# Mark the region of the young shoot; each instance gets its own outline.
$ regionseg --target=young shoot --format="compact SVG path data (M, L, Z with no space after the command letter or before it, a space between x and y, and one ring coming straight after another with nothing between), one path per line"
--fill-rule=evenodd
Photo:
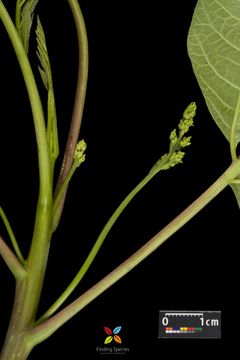
M191 143L189 132L193 124L197 108L195 102L191 102L184 111L177 127L169 133L169 149L159 159L146 175L123 200L107 221L82 264L79 265L77 274L66 288L44 313L39 315L39 308L50 251L54 245L51 238L61 219L68 187L73 176L86 157L87 144L83 139L79 141L79 135L85 101L88 76L88 43L86 27L80 6L81 0L67 0L75 24L79 51L77 85L73 113L71 120L60 173L56 174L55 163L59 153L58 129L54 87L54 76L52 72L50 58L47 46L47 36L38 16L34 22L38 4L42 0L16 0L15 19L12 19L4 1L0 0L0 18L16 56L25 83L31 109L37 145L39 188L32 239L28 245L29 251L27 257L23 257L20 247L6 214L0 206L0 216L11 244L0 235L0 255L8 268L15 278L16 284L12 315L0 355L0 360L26 360L34 347L48 338L87 305L139 264L204 208L230 184L240 207L240 160L236 152L240 139L240 80L239 73L240 55L239 44L240 22L232 9L237 9L240 15L239 0L215 2L207 0L198 0L188 35L188 49L193 68L212 117L229 142L232 162L222 175L191 204L129 257L103 278L69 304L64 304L86 274L110 231L122 213L134 198L160 171L164 171L182 163L187 149ZM37 54L38 67L42 81L41 85L37 82L34 69L36 65L29 54L32 45L31 32L36 25L35 50ZM39 87L44 86L47 93L47 104L42 104ZM0 176L6 176L3 171Z

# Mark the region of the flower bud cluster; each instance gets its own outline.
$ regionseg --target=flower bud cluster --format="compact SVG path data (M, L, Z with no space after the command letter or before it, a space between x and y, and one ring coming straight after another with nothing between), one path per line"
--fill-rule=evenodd
M75 149L74 156L74 160L77 164L77 166L81 166L79 165L84 162L86 157L85 153L87 146L86 142L84 140L80 140L77 144Z
M181 150L191 144L191 136L183 136L188 132L190 127L193 126L193 119L196 113L196 103L192 102L186 109L183 114L183 116L179 123L178 128L178 132L175 128L170 134L169 139L170 141L169 152L162 156L157 162L150 172L157 172L161 170L166 170L178 164L182 163L183 158L186 153Z

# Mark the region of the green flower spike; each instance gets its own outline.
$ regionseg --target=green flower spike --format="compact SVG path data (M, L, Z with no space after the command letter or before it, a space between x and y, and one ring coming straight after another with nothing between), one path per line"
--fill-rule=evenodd
M188 132L190 127L193 126L193 119L196 113L196 103L192 102L186 109L183 114L183 116L179 123L178 128L178 132L177 129L172 130L169 137L170 143L169 148L169 152L163 155L157 162L151 170L150 174L156 173L162 170L167 170L172 167L183 162L183 158L186 153L181 150L191 144L191 136L183 136Z
M195 117L196 113L196 108L197 110L196 104L195 102L191 102L185 110L183 114L183 118L181 119L178 127L180 131L180 135L183 135L189 131L189 129L193 124L193 118Z

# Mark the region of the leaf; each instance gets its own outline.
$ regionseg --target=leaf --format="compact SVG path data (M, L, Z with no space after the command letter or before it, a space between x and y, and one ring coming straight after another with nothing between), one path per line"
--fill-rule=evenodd
M16 3L15 20L16 27L17 31L21 38L21 23L22 11L23 5L29 0L17 0Z
M112 342L113 338L113 336L109 336L105 339L104 344L108 344L108 343Z
M105 330L106 334L111 335L112 334L112 330L108 327L104 327L104 332Z
M113 334L118 334L121 330L122 327L120 326L116 327L113 329Z
M233 159L236 158L236 148L240 140L240 4L239 0L199 0L194 12L188 36L188 50L194 72L204 97L209 110L216 123L226 138L230 143L231 151ZM240 184L234 184L232 187L240 207Z
M51 67L47 47L45 35L42 25L38 16L37 21L37 27L36 31L37 43L37 54L40 63L39 70L43 83L45 87L48 92L48 113L47 136L50 155L53 165L59 153L58 135L57 126L57 120L54 94Z
M114 335L114 339L116 342L121 344L122 342L122 341L119 335Z
M48 91L52 81L51 76L51 70L49 58L47 48L45 34L39 17L37 17L37 27L36 31L37 45L37 55L39 59L41 67L39 67L40 73L43 80L44 85Z
M29 42L31 29L33 20L34 12L36 6L39 0L23 0L17 2L16 11L16 26L25 49L26 53L28 53L29 47Z

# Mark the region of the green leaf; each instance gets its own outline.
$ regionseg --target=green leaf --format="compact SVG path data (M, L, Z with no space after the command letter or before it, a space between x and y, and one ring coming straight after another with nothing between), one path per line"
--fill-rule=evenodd
M17 0L16 4L15 21L17 31L20 36L21 39L21 23L22 9L27 0Z
M43 83L45 87L48 92L48 113L47 136L48 144L50 153L50 157L52 160L53 165L59 153L58 135L57 126L57 121L54 92L52 77L51 67L48 53L44 31L41 23L39 17L37 19L37 27L36 31L37 43L37 54L40 63L39 70Z
M41 23L39 17L37 17L37 27L36 31L37 41L37 55L39 59L41 67L39 67L40 72L44 85L48 91L52 81L51 78L51 70L49 58L47 48L45 34Z
M29 47L29 42L31 29L33 20L34 12L36 6L39 0L17 0L16 7L16 28L21 39L26 53L28 53Z
M240 4L239 0L199 0L194 12L188 36L188 51L192 63L193 69L212 117L230 144L231 154L234 161L237 157L236 148L240 140ZM234 184L232 187L240 207L240 191L239 184Z

